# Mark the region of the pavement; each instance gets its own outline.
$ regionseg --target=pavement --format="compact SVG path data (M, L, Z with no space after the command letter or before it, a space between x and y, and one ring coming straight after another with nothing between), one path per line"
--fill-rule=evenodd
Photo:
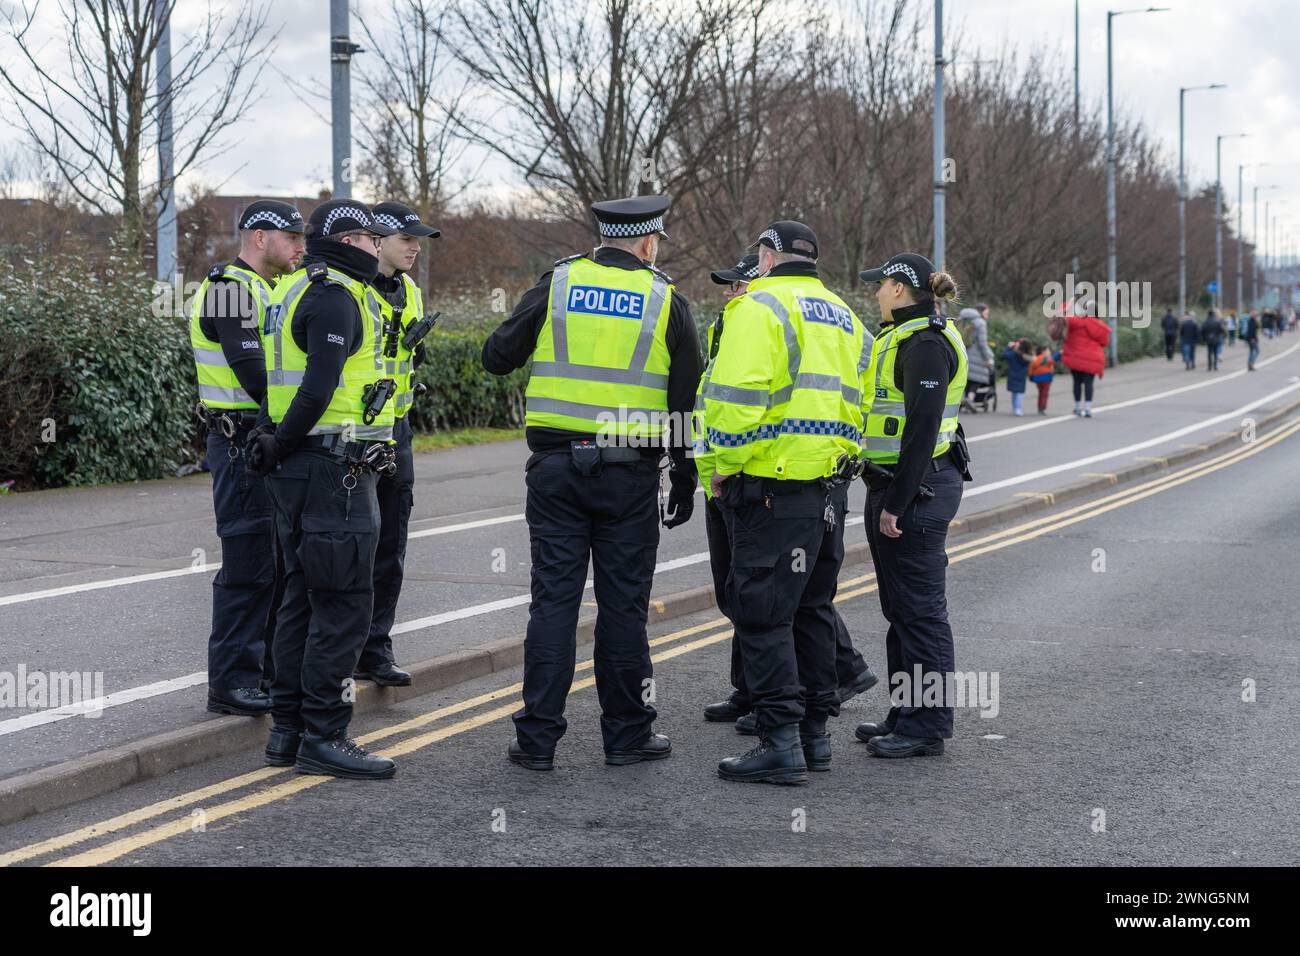
M204 712L205 645L210 613L210 581L221 552L212 525L208 478L194 478L24 494L0 499L0 670L102 673L106 707L97 718L11 708L0 711L0 780L168 730L194 726L214 718ZM1183 371L1181 363L1154 359L1119 367L1099 382L1094 419L1082 420L1070 416L1069 378L1057 378L1049 417L1026 416L1014 419L1005 399L998 414L965 416L977 480L966 488L963 515L1052 491L1088 475L1109 472L1201 443L1300 399L1300 336L1267 340L1259 372L1245 372L1245 348L1226 349L1220 372ZM527 620L528 548L523 506L522 441L436 452L417 457L417 483L407 575L395 636L400 661L409 663L522 635ZM663 534L654 591L656 598L708 583L703 524L698 520ZM860 512L862 493L858 488L851 503Z
M1300 741L1291 730L1300 697L1300 665L1290 588L1300 527L1300 485L1295 480L1300 418L1293 414L1252 442L995 531L981 531L952 541L948 592L959 670L984 675L988 694L957 711L955 734L944 756L897 761L872 759L851 734L856 722L881 717L887 702L883 685L848 703L832 725L833 768L794 788L729 782L716 777L716 761L752 745L729 725L704 722L700 708L725 694L730 629L715 612L683 617L651 629L658 725L675 743L670 759L625 767L603 764L589 654L582 656L554 772L537 774L504 760L521 674L504 671L361 716L353 726L362 743L399 761L392 781L356 783L262 767L256 753L230 755L0 829L0 865L628 865L719 864L1295 865L1300 859ZM884 628L869 567L842 576L839 606L861 650L881 670Z

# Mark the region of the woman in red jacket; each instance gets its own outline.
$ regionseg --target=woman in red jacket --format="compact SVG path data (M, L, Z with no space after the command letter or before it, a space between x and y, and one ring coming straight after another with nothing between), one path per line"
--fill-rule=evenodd
M1110 328L1106 323L1095 317L1095 302L1090 300L1077 305L1072 314L1066 316L1067 326L1061 357L1063 362L1071 371L1075 404L1074 415L1091 418L1094 378L1103 376L1105 365L1105 350L1110 338Z

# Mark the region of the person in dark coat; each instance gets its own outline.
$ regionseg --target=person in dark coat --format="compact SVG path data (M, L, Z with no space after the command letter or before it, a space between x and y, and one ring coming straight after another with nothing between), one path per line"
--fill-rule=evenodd
M1166 356L1168 361L1172 361L1176 348L1176 343L1178 336L1178 321L1173 314L1171 308L1167 310L1161 321L1161 325L1164 335Z
M1218 361L1223 335L1223 327L1214 310L1210 310L1200 329L1201 340L1205 343L1207 351L1207 371L1215 371L1218 367Z
M1249 350L1248 359L1248 370L1254 372L1260 349L1259 342L1260 324L1257 310L1252 310L1242 330L1242 339L1247 345Z
M1012 399L1013 415L1018 416L1023 415L1023 403L1029 365L1034 356L1028 339L1021 339L1005 348L1003 356L1008 366L1008 374L1007 387Z
M1180 342L1186 370L1192 370L1195 366L1195 350L1199 339L1200 331L1193 312L1188 311L1180 324Z

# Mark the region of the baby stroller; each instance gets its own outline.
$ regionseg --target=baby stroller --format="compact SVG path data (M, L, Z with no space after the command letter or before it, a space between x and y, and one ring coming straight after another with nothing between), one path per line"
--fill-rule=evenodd
M977 404L980 411L987 413L991 411L996 412L997 406L997 392L995 384L970 383L970 390L964 398L961 404L961 410L970 413L975 413Z

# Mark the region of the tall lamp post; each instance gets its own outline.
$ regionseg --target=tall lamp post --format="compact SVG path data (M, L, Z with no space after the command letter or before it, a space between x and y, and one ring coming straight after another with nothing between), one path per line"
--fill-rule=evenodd
M1222 309L1223 268L1222 257L1222 194L1221 169L1221 147L1223 139L1249 137L1248 133L1236 133L1232 134L1221 134L1216 137L1216 197L1215 220L1216 252L1216 272L1215 289L1212 299L1216 313L1220 313Z
M945 255L945 194L946 184L944 180L944 79L943 74L945 63L943 48L943 0L935 0L934 9L934 91L933 128L933 173L934 261L936 268L943 270Z
M1169 8L1150 7L1107 12L1107 276L1109 287L1113 289L1117 280L1117 265L1116 154L1113 103L1113 21L1115 17L1128 14L1162 12ZM1115 316L1110 316L1111 333L1110 348L1110 364L1114 365L1117 361L1117 322Z
M1256 185L1253 189L1253 216L1252 239L1254 250L1254 267L1252 271L1252 306L1258 309L1260 302L1258 282L1261 275L1260 258L1260 252L1264 247L1260 244L1258 195L1261 189L1266 190L1281 188L1277 185Z
M1211 84L1201 86L1181 87L1179 91L1179 270L1179 320L1186 312L1186 233L1185 210L1187 197L1184 155L1184 117L1185 113L1184 100L1187 92L1225 88L1227 84Z

